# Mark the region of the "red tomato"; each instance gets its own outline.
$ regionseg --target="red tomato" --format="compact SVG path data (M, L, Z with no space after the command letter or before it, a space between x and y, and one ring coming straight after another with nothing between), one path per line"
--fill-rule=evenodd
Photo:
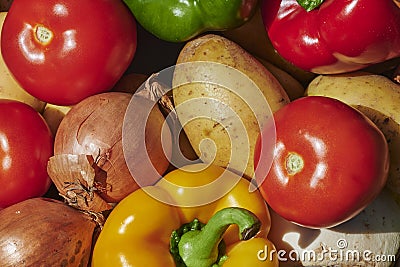
M31 197L35 197L44 195L51 185L51 181L47 174L47 163L53 152L53 138L49 128L40 114L31 107L21 102L10 100L0 99L0 209L11 205Z
M6 64L15 78L26 91L43 101L59 105L72 105L91 95L110 90L130 65L136 50L136 23L132 14L122 1L110 0L85 1L75 0L14 0L3 25L1 37L1 51Z
M365 116L353 108L335 99L317 96L307 96L294 101L277 111L274 115L274 123L269 123L263 130L257 142L255 154L255 174L263 196L272 209L284 218L288 220L307 227L316 228L332 227L350 219L356 215L370 203L379 193L385 184L388 172L389 160L387 143L381 131ZM274 155L269 155L262 149L268 141L268 134L273 128L275 122L276 140ZM264 164L270 156L274 156L271 168Z

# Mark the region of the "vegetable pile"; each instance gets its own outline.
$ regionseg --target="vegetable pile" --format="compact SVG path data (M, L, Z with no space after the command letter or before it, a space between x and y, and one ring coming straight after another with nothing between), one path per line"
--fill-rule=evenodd
M86 1L70 0L0 0L0 266L151 266L205 267L228 266L397 266L400 262L400 6L398 0L314 0L179 1L107 0Z

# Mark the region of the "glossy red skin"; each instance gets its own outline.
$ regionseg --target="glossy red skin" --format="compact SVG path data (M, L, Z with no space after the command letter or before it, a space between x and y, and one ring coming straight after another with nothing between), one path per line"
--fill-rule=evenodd
M36 197L44 195L51 185L51 181L47 174L47 164L48 160L53 154L53 138L50 130L42 116L31 107L21 102L10 100L0 99L0 202L0 209L32 197Z
M110 90L128 68L135 54L137 42L136 37L136 23L132 14L122 1L108 0L87 1L71 0L14 0L13 4L6 17L2 31L1 50L4 60L14 77L26 91L43 101L59 105L72 105L86 97L94 94ZM52 31L54 36L50 43L46 44L40 43L35 36L35 30L36 25L43 25Z
M325 0L319 8L308 12L299 5L296 0L264 0L262 4L262 17L271 42L281 56L298 67L308 71L323 74L341 73L358 70L367 66L400 56L400 8L391 0Z
M310 228L326 228L334 226L346 221L355 216L377 196L385 184L387 177L389 162L387 143L381 131L366 117L351 107L331 98L315 96L309 96L294 101L277 111L274 115L276 134L275 156L269 173L265 165L267 154L262 150L263 142L267 142L268 132L272 130L271 125L265 127L257 142L255 154L256 177L262 194L270 207L285 219ZM285 161L288 154L294 152L302 156L305 165L302 170L295 174L289 174Z

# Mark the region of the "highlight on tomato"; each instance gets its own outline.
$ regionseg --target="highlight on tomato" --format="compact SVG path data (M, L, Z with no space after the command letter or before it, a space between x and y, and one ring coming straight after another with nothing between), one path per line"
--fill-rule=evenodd
M311 228L326 228L335 226L352 218L364 209L380 192L386 183L389 163L388 146L383 134L367 117L352 107L336 99L319 96L308 96L296 100L285 106L274 114L273 123L267 123L258 139L255 154L255 171L256 179L263 197L272 209L282 217L297 224ZM263 150L268 139L268 133L274 125L276 130L276 145L272 156ZM272 165L268 168L265 164L268 157L273 157Z
M137 42L136 22L132 14L123 1L106 0L90 1L66 0L40 0L36 1L24 0L14 0L12 5L5 19L1 35L1 52L5 62L10 71L19 84L30 94L45 102L60 105L72 105L91 95L110 90L121 77L129 66L135 54Z
M53 137L49 128L42 116L30 106L24 103L14 100L0 99L0 209L33 197L43 196L47 191L52 183L47 173L47 163L53 152Z

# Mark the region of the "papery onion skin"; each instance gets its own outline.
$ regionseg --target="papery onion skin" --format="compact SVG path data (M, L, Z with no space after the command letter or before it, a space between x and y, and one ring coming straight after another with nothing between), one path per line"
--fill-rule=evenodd
M93 237L97 225L90 216L75 209L57 200L45 198L33 198L18 203L8 207L0 211L0 262L2 267L21 266L88 266L90 259Z
M67 114L61 122L55 137L54 154L81 154L92 155L94 159L97 159L97 165L107 173L106 178L101 182L101 195L106 201L115 203L118 202L132 192L139 188L129 171L124 157L122 145L122 127L126 110L129 104L132 94L120 92L108 92L96 95L87 98L75 105ZM151 184L155 183L167 169L169 165L168 155L164 155L161 139L161 128L164 121L164 118L160 110L155 106L148 119L146 127L146 138L147 151L154 167L160 175L159 177L151 177L147 183ZM136 157L143 157L148 155L137 154ZM170 137L168 142L172 142Z

